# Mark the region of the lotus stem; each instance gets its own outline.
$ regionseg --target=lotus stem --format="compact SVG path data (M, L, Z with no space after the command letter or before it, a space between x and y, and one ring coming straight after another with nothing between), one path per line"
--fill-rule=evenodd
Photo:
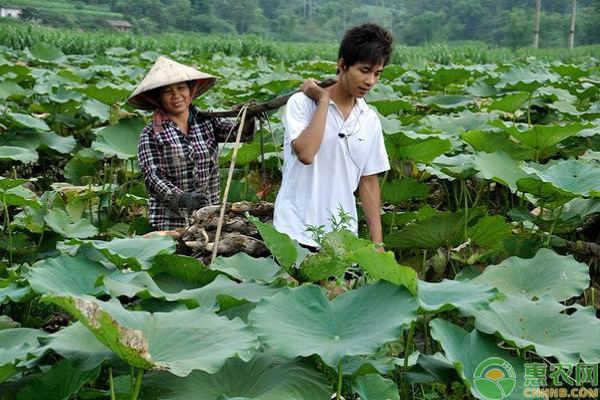
M116 400L116 398L114 386L112 370L112 367L109 367L109 387L111 400Z
M546 246L550 246L550 241L558 221L562 213L564 206L564 204L562 204L559 209L557 216L555 217L552 225L547 237Z
M144 374L144 370L143 369L139 369L136 379L134 390L132 396L132 400L137 400L139 396L141 388L142 379Z
M336 400L340 400L341 396L342 385L343 373L343 369L341 359L338 363L338 383L336 395Z
M528 129L531 129L531 103L533 95L533 92L531 92L530 95L528 102L528 112L527 116L528 120ZM537 163L537 160L536 161Z
M5 218L5 228L8 235L8 239L9 261L12 267L13 259L12 235L12 230L10 224L10 220L8 208L6 202L6 191L3 191L3 203Z
M407 370L408 368L409 357L413 342L413 339L416 325L414 321L411 323L411 327L405 344L404 361L404 370Z

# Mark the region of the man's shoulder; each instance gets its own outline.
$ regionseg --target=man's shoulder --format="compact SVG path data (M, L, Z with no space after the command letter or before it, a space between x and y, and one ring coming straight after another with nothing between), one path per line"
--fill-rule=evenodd
M304 93L304 92L300 91L296 93L295 93L288 99L287 104L288 106L292 105L297 106L305 106L309 105L314 104L314 101L310 98Z

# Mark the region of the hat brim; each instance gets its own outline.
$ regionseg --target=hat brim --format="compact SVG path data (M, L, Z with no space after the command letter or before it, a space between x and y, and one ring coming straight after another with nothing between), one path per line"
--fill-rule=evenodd
M172 84L182 82L193 81L197 82L193 99L201 95L213 86L218 81L216 77L193 68L176 62L161 55L156 61L148 73L143 79L128 99L128 103L137 108L142 109L155 109L157 105L152 103L147 95L149 91Z

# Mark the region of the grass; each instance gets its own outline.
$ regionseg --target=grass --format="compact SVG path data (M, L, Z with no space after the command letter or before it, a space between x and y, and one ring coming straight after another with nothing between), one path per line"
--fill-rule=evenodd
M77 32L72 30L51 28L17 21L10 21L0 19L0 44L16 49L23 49L39 42L47 42L59 48L66 54L83 54L98 53L112 47L121 47L141 52L150 50L169 54L175 51L186 51L196 55L210 55L216 53L246 57L256 57L263 56L272 60L291 61L321 59L336 60L336 43L291 43L273 41L251 35L237 36L224 36L206 35L192 32L180 33L146 34L141 35L98 31L94 32ZM407 62L413 64L428 62L444 64L458 63L467 64L477 64L525 61L531 57L547 61L559 60L564 62L575 63L587 62L592 57L600 60L600 45L581 46L572 51L565 49L541 49L523 48L515 50L497 47L484 43L475 42L455 44L432 44L421 47L397 46L392 58L392 63L399 64Z

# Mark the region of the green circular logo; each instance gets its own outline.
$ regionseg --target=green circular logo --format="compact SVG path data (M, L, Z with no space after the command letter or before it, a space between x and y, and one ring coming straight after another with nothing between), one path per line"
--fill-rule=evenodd
M511 394L516 385L516 375L513 367L506 361L500 358L494 357L486 360L479 364L474 374L474 383L475 387L483 397L489 400L500 400L505 398Z

